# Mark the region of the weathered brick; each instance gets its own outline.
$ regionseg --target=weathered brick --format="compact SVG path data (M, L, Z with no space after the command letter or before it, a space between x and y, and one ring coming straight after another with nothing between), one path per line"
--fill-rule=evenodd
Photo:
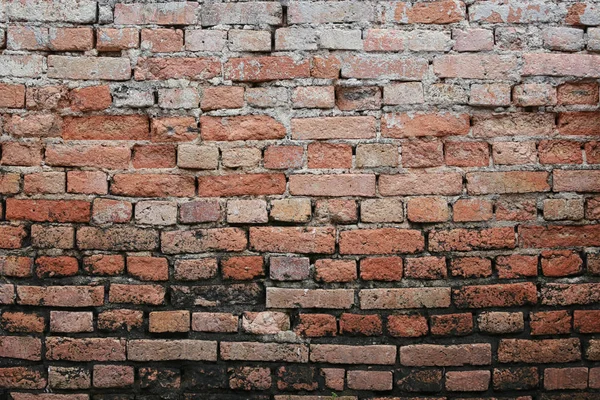
M184 339L175 340L145 339L138 340L129 340L127 344L127 351L128 359L134 361L155 361L178 360L203 361L216 361L217 357L217 341L208 341Z
M344 309L352 307L354 303L354 290L350 289L317 289L311 290L279 288L267 288L266 304L267 308L321 308Z
M54 55L48 56L48 75L50 78L65 79L88 80L107 80L122 81L130 79L131 75L131 68L129 59L125 58L103 57L77 57Z
M148 80L181 79L197 80L201 81L213 78L221 74L221 64L218 59L210 57L187 58L182 57L172 58L140 58L134 72L134 78L139 81Z
M396 346L388 345L379 345L357 346L346 345L324 344L310 344L310 358L311 362L323 362L333 364L366 364L387 365L394 364L396 359Z
M200 7L195 2L177 2L138 4L127 4L119 3L115 5L115 23L120 25L129 24L145 24L168 25L175 25L194 24L196 21L196 10Z
M268 343L246 342L226 342L224 341L220 343L220 355L222 359L227 360L260 361L271 361L304 363L308 362L308 346L303 344Z
M253 227L250 230L250 247L256 251L279 252L310 253L317 253L330 254L334 252L335 242L335 230L329 227Z
M372 117L366 116L364 117L358 116L352 117L329 117L307 118L293 118L291 127L293 139L303 140L320 139L359 139L374 138L376 135L376 120Z
M526 363L562 363L576 361L581 359L581 347L579 338L568 338L564 339L550 339L538 340L516 339L501 339L498 348L498 361L502 363L513 363L517 362Z
M476 343L472 344L446 345L425 344L400 346L400 364L407 366L452 366L475 365L488 365L492 363L491 345L484 343Z
M450 306L450 289L441 287L437 288L430 288L425 287L421 288L376 289L364 289L359 292L360 303L361 309L397 309L420 308L445 308Z

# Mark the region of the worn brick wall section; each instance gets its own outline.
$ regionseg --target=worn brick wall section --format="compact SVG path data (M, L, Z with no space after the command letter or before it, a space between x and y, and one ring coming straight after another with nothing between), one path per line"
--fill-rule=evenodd
M459 400L600 400L600 4L594 0L373 0L191 1L161 0L0 0L0 400Z

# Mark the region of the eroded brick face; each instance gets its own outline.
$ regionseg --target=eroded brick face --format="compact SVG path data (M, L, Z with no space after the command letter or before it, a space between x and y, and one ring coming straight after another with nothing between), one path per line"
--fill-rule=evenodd
M600 137L600 7L595 0L189 0L0 0L0 399L5 400L364 400L595 400L600 398Z

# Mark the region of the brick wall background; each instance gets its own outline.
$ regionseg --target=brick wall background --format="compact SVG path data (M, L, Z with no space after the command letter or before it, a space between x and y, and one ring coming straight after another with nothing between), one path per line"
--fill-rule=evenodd
M600 398L600 117L599 111L600 39L600 4L594 1L509 0L371 1L240 1L0 0L0 305L0 400L254 399L296 400L417 399L592 400Z

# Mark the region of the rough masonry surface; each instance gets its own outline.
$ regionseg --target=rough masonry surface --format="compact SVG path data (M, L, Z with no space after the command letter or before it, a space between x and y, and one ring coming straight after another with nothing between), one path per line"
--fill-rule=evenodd
M110 0L0 0L0 400L476 400L598 400L600 396L600 4L595 0L236 1Z

